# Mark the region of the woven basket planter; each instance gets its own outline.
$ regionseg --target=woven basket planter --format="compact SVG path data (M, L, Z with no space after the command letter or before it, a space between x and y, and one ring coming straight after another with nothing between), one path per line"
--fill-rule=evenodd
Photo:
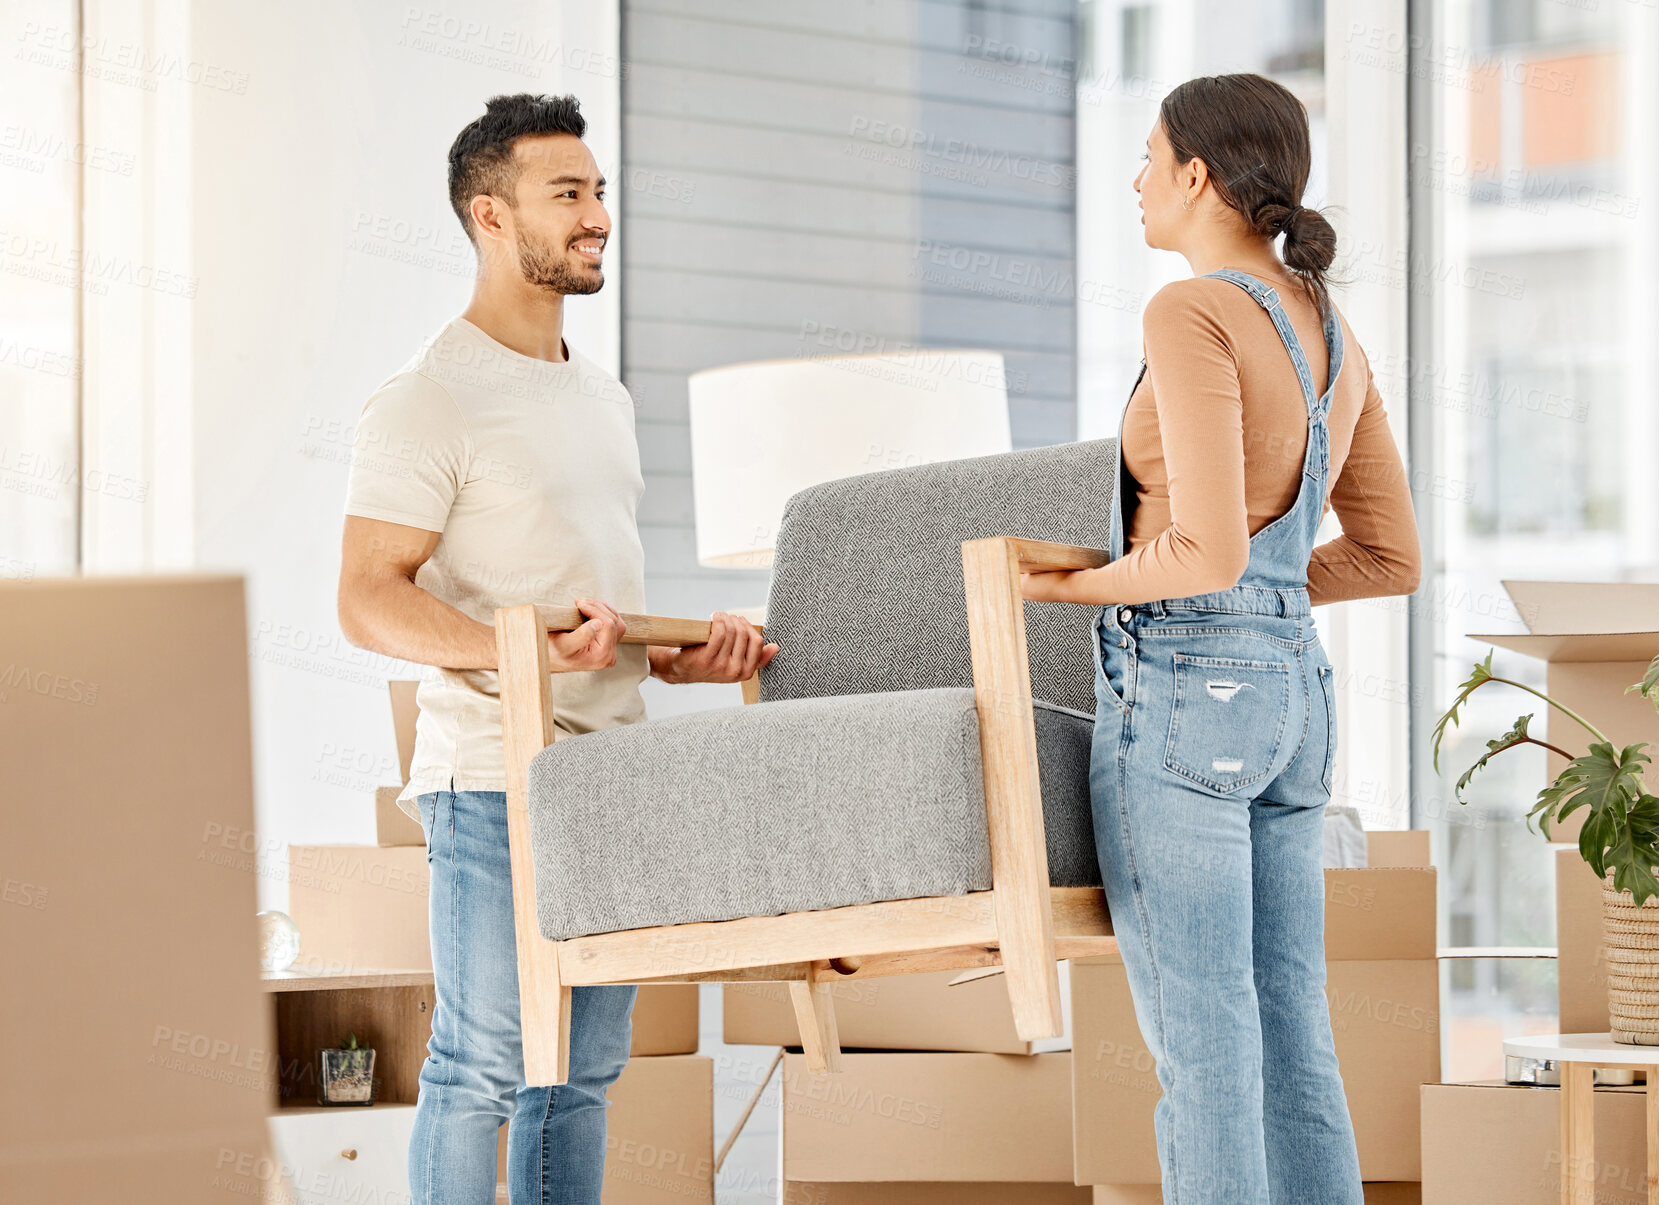
M1610 872L1603 884L1603 923L1608 975L1611 1040L1622 1044L1659 1045L1659 897L1649 899L1641 908L1635 906L1631 892L1613 890L1613 877Z

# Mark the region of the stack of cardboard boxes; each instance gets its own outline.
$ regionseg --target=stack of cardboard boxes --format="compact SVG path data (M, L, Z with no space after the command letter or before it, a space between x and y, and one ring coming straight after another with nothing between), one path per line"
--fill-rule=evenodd
M630 1063L610 1092L605 1205L658 1205L666 1202L713 1201L713 1060L698 1055L698 997L695 983L641 987L635 1009ZM375 798L376 845L290 846L290 914L301 934L301 953L296 969L326 972L431 968L428 920L428 869L422 827L396 806L400 786L378 788ZM392 683L393 713L403 779L408 780L416 717L413 683ZM504 1181L507 1129L501 1129L497 1176Z
M782 1161L785 1205L902 1205L1018 1201L1111 1205L1153 1205L1161 1199L1152 1112L1161 1090L1137 1024L1121 960L1104 957L1070 963L1068 1039L1038 1051L1015 1036L1003 977L990 975L949 987L955 972L841 983L834 988L843 1056L840 1074L812 1075L798 1053L785 1056L782 1098ZM1404 1205L1418 1201L1420 1087L1441 1078L1434 870L1429 865L1427 832L1369 834L1370 867L1327 871L1328 997L1370 1202ZM788 998L781 985L745 984L725 988L725 1041L790 1046L798 1042Z
M1625 689L1642 678L1647 664L1659 649L1653 618L1659 614L1659 585L1641 584L1505 581L1505 586L1530 632L1474 638L1546 661L1546 693L1594 722L1618 749L1642 741L1659 748L1659 717L1650 701ZM1422 1091L1423 1205L1458 1205L1470 1201L1502 1201L1509 1205L1553 1205L1561 1199L1560 1091L1554 1086L1510 1085L1497 1080L1425 1085ZM1551 827L1555 845L1559 1033L1606 1032L1609 1028L1600 882L1579 854L1575 842L1586 811L1581 809L1567 824ZM1645 1090L1638 1072L1636 1084L1595 1088L1596 1205L1641 1205L1647 1201L1648 1143L1644 1140ZM1550 713L1549 741L1576 754L1586 749L1589 738L1566 717ZM1566 763L1550 752L1546 772L1552 779ZM1518 700L1517 711L1541 709L1535 700Z

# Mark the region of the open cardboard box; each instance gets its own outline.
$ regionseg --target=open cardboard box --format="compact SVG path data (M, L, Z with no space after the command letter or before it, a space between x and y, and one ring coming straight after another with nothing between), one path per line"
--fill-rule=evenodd
M1505 580L1503 584L1530 631L1525 634L1475 634L1469 638L1546 661L1546 692L1599 727L1618 748L1643 740L1659 748L1659 710L1639 694L1627 694L1626 687L1641 680L1647 665L1659 651L1659 584L1528 581ZM1569 718L1557 713L1548 716L1549 741L1577 755L1588 747L1591 737ZM1560 826L1552 826L1552 835L1562 841L1576 841L1586 811L1582 808ZM1540 699L1516 696L1516 713L1548 711ZM1566 764L1558 754L1547 753L1547 776L1552 780Z
M1659 652L1659 584L1504 580L1504 586L1530 631L1524 634L1472 635L1472 639L1541 659L1546 665L1546 692L1599 727L1617 748L1643 741L1659 751L1659 712L1647 699L1626 689L1642 679L1649 661ZM1556 846L1559 1023L1561 1032L1602 1032L1609 1028L1605 947L1602 938L1602 901L1599 881L1577 852L1576 843L1587 809L1580 809L1564 823L1550 827ZM1591 737L1571 719L1555 711L1547 717L1549 741L1576 754L1588 748ZM1515 697L1516 714L1550 712L1540 699ZM1565 765L1563 758L1547 752L1547 777L1552 780Z
M1355 1129L1363 1178L1374 1181L1408 1182L1419 1179L1419 1087L1440 1080L1439 978L1436 943L1436 875L1429 863L1427 831L1367 833L1370 866L1327 870L1326 934L1327 988L1336 1046ZM1121 959L1107 956L1073 963L1073 1106L1076 1183L1120 1186L1155 1185L1160 1181L1152 1113L1161 1092L1154 1061L1141 1035Z

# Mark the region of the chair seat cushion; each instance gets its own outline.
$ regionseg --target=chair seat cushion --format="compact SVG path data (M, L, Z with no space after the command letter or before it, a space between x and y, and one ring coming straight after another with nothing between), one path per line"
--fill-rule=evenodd
M976 710L972 689L942 688L796 699L690 713L559 739L531 762L529 794L540 928L552 940L657 925L723 920L989 889L992 885ZM1038 755L1052 883L1063 886L1100 885L1089 809L1088 768L1093 716L1039 702L1036 706Z

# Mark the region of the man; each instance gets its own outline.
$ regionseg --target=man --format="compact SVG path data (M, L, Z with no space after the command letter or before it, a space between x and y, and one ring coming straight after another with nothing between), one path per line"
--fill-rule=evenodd
M498 1127L508 1124L508 1180L513 1205L599 1205L605 1152L605 1094L629 1056L633 986L573 989L569 1083L551 1088L523 1084L494 609L529 602L579 607L583 624L548 637L559 737L644 720L639 684L648 672L670 683L742 681L770 661L777 648L737 616L715 612L710 642L688 649L619 644L623 612L644 612L643 557L635 510L643 490L631 399L620 383L563 342L563 298L601 289L610 219L576 99L523 94L493 98L448 152L450 201L477 251L478 272L470 304L367 401L359 424L346 508L339 599L341 629L358 646L426 665L410 782L398 802L424 826L431 872L430 919L437 1002L408 1155L412 1200L420 1205L483 1205L494 1200Z

